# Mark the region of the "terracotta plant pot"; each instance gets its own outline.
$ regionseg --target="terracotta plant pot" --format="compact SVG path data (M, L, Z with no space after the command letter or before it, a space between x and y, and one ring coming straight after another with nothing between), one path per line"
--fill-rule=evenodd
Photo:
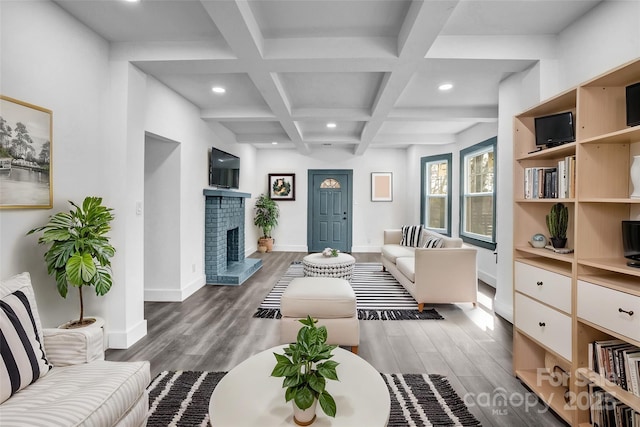
M265 253L267 251L267 247L263 245L259 245L257 249L258 249L258 252L263 253Z
M264 238L264 237L259 239L258 244L259 248L261 246L265 246L266 248L266 252L271 252L273 249L274 239L272 238Z

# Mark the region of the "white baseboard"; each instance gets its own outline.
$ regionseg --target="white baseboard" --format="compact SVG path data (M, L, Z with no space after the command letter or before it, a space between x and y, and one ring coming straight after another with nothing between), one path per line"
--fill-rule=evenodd
M497 284L497 278L494 276L482 271L478 270L478 279L479 279L486 283L494 288L496 288Z
M494 312L509 322L513 324L513 306L510 304L506 304L501 302L494 298Z
M144 289L144 301L151 302L182 302L205 285L205 276L201 275L190 283L185 288L179 289Z
M308 247L305 245L274 245L273 250L273 251L278 252L308 252Z
M357 253L381 253L381 247L379 246L352 246L352 252Z
M147 321L144 319L138 323L138 324L124 332L108 332L108 343L107 348L118 349L126 349L133 345L147 334Z

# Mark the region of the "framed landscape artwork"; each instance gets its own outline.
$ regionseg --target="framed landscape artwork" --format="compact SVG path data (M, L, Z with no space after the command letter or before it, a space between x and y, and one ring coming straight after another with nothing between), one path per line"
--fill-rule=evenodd
M0 95L0 209L19 208L52 208L52 164L51 160L52 146L52 111L8 97Z
M269 174L268 183L269 181L269 194L271 199L284 201L289 200L295 200L295 174Z
M392 189L392 172L372 172L371 175L371 201L378 202L384 202L393 200Z

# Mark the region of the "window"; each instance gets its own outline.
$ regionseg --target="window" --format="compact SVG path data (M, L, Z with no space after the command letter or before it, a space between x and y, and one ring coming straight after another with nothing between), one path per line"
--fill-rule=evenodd
M337 189L341 188L340 182L332 178L327 178L320 184L320 188L337 188Z
M449 190L451 181L451 169L452 153L421 158L421 216L422 222L426 227L430 229L446 235L451 235L450 222L451 224L451 195Z
M495 182L495 159L497 138L494 137L466 149L460 152L461 189L460 218L460 236L465 242L489 249L495 249L496 245L495 234L495 205L496 201Z

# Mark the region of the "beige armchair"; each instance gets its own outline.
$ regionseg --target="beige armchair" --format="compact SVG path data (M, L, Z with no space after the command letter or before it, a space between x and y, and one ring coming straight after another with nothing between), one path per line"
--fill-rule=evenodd
M463 246L461 239L448 237L427 230L423 230L423 240L430 236L439 237L443 239L443 248L416 248L399 245L403 235L400 229L384 230L384 244L381 250L381 261L384 269L388 270L405 288L411 294L418 304L418 308L421 312L425 304L472 302L475 307L477 303L477 252L475 248Z

